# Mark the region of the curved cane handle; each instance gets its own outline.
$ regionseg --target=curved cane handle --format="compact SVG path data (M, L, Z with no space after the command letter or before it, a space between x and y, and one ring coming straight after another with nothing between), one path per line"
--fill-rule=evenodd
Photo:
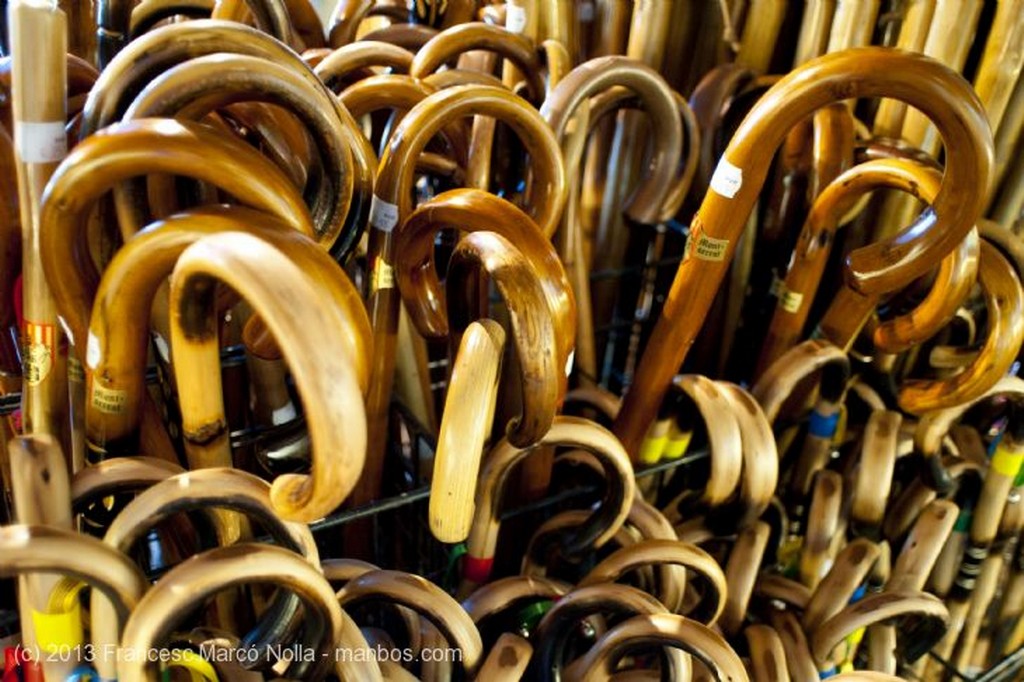
M207 113L238 101L258 101L277 105L293 113L304 125L319 156L321 166L320 179L306 190L318 239L341 262L355 246L363 227L350 213L354 178L352 153L347 138L348 131L336 111L341 105L321 88L316 88L289 68L261 58L234 54L214 54L189 60L171 68L149 83L126 111L123 120L156 117L170 117L197 120ZM131 203L124 189L114 197L118 200L122 234L132 234L142 227L143 221L138 212L130 214ZM139 180L132 185L136 198L144 195L144 181Z
M393 44L362 40L338 48L332 51L315 66L314 71L332 91L337 85L345 83L355 74L370 67L385 67L391 69L391 73L409 73L414 54Z
M510 241L527 259L536 272L559 328L560 342L567 358L573 344L576 316L575 299L565 271L557 254L533 220L521 210L502 198L477 189L459 189L445 192L421 204L397 230L395 242L397 282L413 323L422 334L438 338L449 335L448 321L445 315L445 294L437 274L433 245L438 232L448 228L468 231L491 231Z
M762 407L769 422L774 423L779 416L788 398L792 395L799 384L813 373L822 369L827 365L833 364L838 366L839 371L849 374L849 359L841 349L826 341L810 340L793 347L781 356L758 378L751 391Z
M1024 341L1024 292L1021 288L1021 282L1010 263L988 241L982 241L978 280L984 294L988 316L988 332L985 343L977 358L966 368L949 378L929 381L913 380L904 383L899 392L899 405L905 411L918 414L969 401L976 396L983 395L1006 374L1015 360Z
M511 333L519 364L522 395L522 413L508 424L504 430L510 443L517 447L527 447L539 441L550 429L566 387L567 378L559 341L564 330L556 328L555 320L535 270L511 241L491 232L475 232L467 235L456 246L449 264L447 283L450 293L458 292L460 298L447 300L452 338L458 339L474 318L471 279L476 272L484 272L497 288L505 302L510 319Z
M758 103L742 123L719 164L718 176L691 225L689 256L682 263L634 378L635 389L627 395L615 427L629 451L635 450L703 322L728 265L729 258L766 177L772 156L765 149L776 149L788 131L802 119L825 104L854 97L892 96L929 113L947 145L947 163L942 185L933 205L910 227L889 240L852 252L847 260L850 284L865 297L896 289L928 271L938 258L952 251L974 224L983 206L984 196L970 188L987 184L992 162L992 139L981 104L967 83L951 70L928 58L879 48L864 48L844 51L812 60L779 81Z
M897 448L902 415L894 410L872 411L864 428L858 466L854 476L851 507L849 513L851 520L874 526L882 524L889 498L897 456Z
M587 420L571 417L556 417L551 429L537 444L525 449L518 449L504 439L494 447L485 460L477 490L474 522L467 542L466 577L470 582L483 583L489 575L500 526L499 514L507 476L516 464L535 450L544 446L563 446L583 449L593 453L602 464L608 485L603 501L592 513L590 518L573 537L565 542L563 550L567 555L579 554L591 545L599 549L612 537L625 521L635 495L635 483L628 458L614 437L604 428Z
M501 57L509 60L519 68L526 80L527 88L533 102L542 102L545 91L541 65L532 41L525 37L511 32L502 27L476 22L446 28L435 36L418 50L409 70L410 75L417 78L425 78L464 53L476 50L485 50L497 53Z
M916 520L893 567L890 579L886 585L886 589L895 590L923 590L942 549L950 537L959 513L959 507L953 502L946 500L936 500L928 504Z
M811 634L810 639L812 654L818 666L823 669L828 668L833 650L848 634L861 628L895 619L919 619L913 628L903 628L904 640L914 639L907 646L906 658L912 661L929 650L940 640L948 625L949 613L942 601L928 593L909 591L887 591L867 596L842 610L822 623Z
M57 572L86 583L100 590L112 602L116 616L105 629L93 633L93 643L100 652L114 651L118 642L117 634L133 612L149 585L142 573L129 558L92 537L48 526L11 525L0 527L0 576L9 577L37 572Z
M789 682L790 678L786 660L786 653L781 639L776 631L770 625L749 625L744 631L749 651L751 676L752 682Z
M472 115L492 116L508 124L522 139L531 158L532 178L530 200L535 220L545 234L550 235L557 227L566 198L567 183L558 142L544 120L520 98L501 88L464 86L445 89L432 95L411 110L396 129L380 161L374 193L379 200L398 207L393 225L374 226L386 231L412 214L411 193L414 177L414 160L419 157L430 139L453 120Z
M564 582L544 577L514 576L500 579L480 587L462 601L462 607L478 626L488 618L524 602L556 601L571 591L572 586Z
M580 105L594 95L614 86L624 86L634 91L640 98L651 119L654 129L651 135L660 142L655 149L650 171L626 203L626 213L634 221L645 224L658 223L672 187L682 148L682 130L675 97L671 89L658 73L646 65L624 57L601 57L577 66L558 83L541 108L541 113L553 129L558 140L564 139L569 121L574 117Z
M79 144L57 169L48 184L40 218L43 225L41 252L48 281L80 359L86 360L86 316L92 308L97 276L95 267L84 243L85 226L89 210L102 195L120 181L140 175L163 173L191 176L215 185L243 202L278 217L293 228L311 235L313 229L307 209L294 187L278 168L257 151L237 141L222 136L199 124L157 119L117 124ZM139 152L160 148L161 154Z
M812 596L809 588L798 581L775 574L763 574L758 577L755 587L755 595L764 599L777 601L796 610L801 610L805 608Z
M263 58L288 68L329 97L334 97L324 84L302 59L286 45L259 30L232 21L198 20L161 27L135 40L103 72L90 92L83 114L81 136L85 137L117 121L128 107L132 98L162 72L186 60L211 54L228 52ZM333 107L349 132L355 172L353 194L356 204L351 210L364 222L368 213L376 161L373 149L361 134L359 126L343 107Z
M868 576L872 567L881 555L881 549L878 544L863 538L857 538L846 545L837 555L828 572L816 586L803 614L802 625L807 632L814 632L821 624L843 609Z
M739 501L743 510L737 525L741 527L758 519L769 506L777 485L779 470L779 457L774 434L761 406L751 394L739 386L728 382L718 381L717 385L732 404L732 412L736 419L740 431L742 447L742 466Z
M129 40L133 40L150 30L160 22L173 17L183 16L191 19L210 18L215 4L215 0L144 0L131 9L128 27Z
M613 582L630 571L646 565L671 564L683 566L700 577L705 589L700 601L688 616L702 623L712 625L718 620L724 608L727 588L725 575L718 563L707 553L695 545L671 540L645 540L618 550L602 561L579 583L579 587Z
M83 468L74 474L71 483L71 491L73 510L79 512L98 500L114 494L145 489L168 478L184 472L183 468L178 465L162 459L144 456L112 458Z
M337 594L338 601L343 608L364 602L382 600L399 604L416 612L434 624L452 647L462 652L461 665L467 674L471 676L483 660L483 644L474 622L455 600L433 583L413 574L384 570L365 573L348 582Z
M749 682L749 678L739 657L720 635L705 625L681 616L665 614L645 616L637 616L611 629L580 659L572 665L566 676L569 680L587 680L593 682L609 680L619 660L631 650L653 646L668 646L680 649L697 659L707 668L715 682Z
M842 477L836 472L825 469L818 472L814 478L811 501L808 509L806 535L800 555L799 568L801 581L813 589L818 585L834 556L844 522L842 517L843 485Z
M251 20L261 31L294 48L302 49L297 42L285 0L216 0L212 14L212 18L217 20L240 21L248 21L246 14L251 16Z
M857 165L840 175L817 196L798 239L769 329L760 362L765 366L794 344L802 333L831 250L835 234L848 211L866 194L874 190L885 188L906 192L926 203L932 203L940 190L942 177L939 172L915 162L901 159L882 159ZM971 289L977 269L977 237L971 237L945 258L932 293L912 312L881 324L874 334L875 345L886 352L900 352L929 338L948 322Z
M518 682L523 679L533 655L533 647L527 639L512 633L502 633L497 640L481 665L477 675L477 680L506 680L510 682Z
M341 346L343 355L352 359L361 391L365 393L369 386L369 360L372 349L372 337L367 316L359 293L330 257L311 240L274 217L241 207L212 207L177 215L149 226L126 243L111 260L100 283L89 327L85 419L88 440L92 447L108 452L125 450L134 455L134 434L139 425L145 388L150 308L157 290L171 273L178 258L186 248L205 236L228 231L244 232L256 235L269 242L302 267L318 286L319 292L345 317L344 333L335 338ZM265 334L265 323L254 324L252 319L244 332L260 337Z
M786 656L786 665L792 679L798 682L812 682L816 678L821 679L811 653L810 648L805 634L796 615L790 610L781 611L777 610L771 610L769 620L771 626L775 629L783 643Z
M677 378L673 385L693 401L704 420L711 451L711 470L701 498L702 502L710 507L719 506L735 494L740 485L743 457L742 437L737 419L732 410L733 404L726 392L713 381L701 375L689 374Z
M315 345L321 337L333 338L345 334L345 319L333 307L318 305L318 293L309 277L282 253L266 242L247 234L228 232L204 237L180 255L171 278L172 346L177 357L175 368L183 409L183 427L188 449L200 467L230 455L220 393L216 326L210 313L212 283L221 280L248 300L280 344L304 401L312 448L311 475L286 474L275 479L270 493L274 508L284 519L309 522L323 517L335 509L355 486L365 461L366 435L365 409L351 358L317 351Z
M768 542L771 529L765 522L755 521L754 523L740 530L731 550L725 568L727 591L726 598L719 621L723 632L731 636L736 635L744 623L755 584Z
M303 558L287 550L269 545L241 544L214 549L188 559L164 575L157 586L147 592L133 612L125 628L121 643L123 648L140 652L150 651L164 643L192 605L198 605L218 592L234 585L256 582L287 588L304 600L306 626L320 633L319 649L330 653L337 647L367 650L368 645L354 622L341 609L331 587L317 569ZM372 657L354 656L350 660L340 659L336 666L338 677L369 682L382 680L381 675ZM157 677L148 656L121 657L118 664L119 679L132 682L147 682ZM305 673L310 675L323 674L325 665L332 661L333 656L323 656Z
M470 324L463 335L451 371L438 437L433 469L428 515L432 534L443 543L463 542L469 534L474 512L474 496L483 451L490 433L496 404L505 332L498 323L487 319Z
M125 554L147 533L162 522L180 512L213 508L241 512L260 522L261 526L275 540L289 550L301 554L311 565L319 567L319 554L311 532L304 524L286 522L277 516L271 506L270 485L253 475L233 469L208 469L175 475L151 486L126 505L109 526L103 539L104 543ZM109 602L93 599L91 614L93 631L100 631L110 620ZM289 630L288 617L283 622L260 626L260 645L273 643ZM233 521L224 522L225 517L214 516L220 543L229 544L238 540L238 530ZM288 613L289 607L286 601L277 603ZM291 606L289 615L293 615L295 606Z
M537 645L532 668L533 677L542 682L553 682L562 678L562 670L568 662L569 640L578 630L580 622L594 616L610 616L620 619L641 615L664 614L666 610L663 604L645 592L630 586L601 584L579 587L560 599L544 615L532 636ZM683 677L688 667L677 654L669 664L675 678Z

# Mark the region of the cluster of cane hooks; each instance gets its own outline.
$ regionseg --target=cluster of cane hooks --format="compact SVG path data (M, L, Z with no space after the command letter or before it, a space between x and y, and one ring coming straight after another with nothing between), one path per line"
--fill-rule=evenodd
M4 647L2 682L348 680L839 682L1009 678L1024 668L1024 385L1020 377L1024 316L1024 0L506 0L338 0L329 13L311 0L6 0L0 70L0 406L19 403L0 418L0 646ZM449 556L448 567L387 561L409 530L384 523L383 506L421 485L426 492L418 540Z

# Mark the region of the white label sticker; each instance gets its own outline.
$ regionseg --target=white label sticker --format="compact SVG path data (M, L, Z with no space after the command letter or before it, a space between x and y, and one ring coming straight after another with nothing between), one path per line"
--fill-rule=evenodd
M273 425L280 425L294 420L297 416L297 412L293 403L290 401L285 405L272 411L271 420Z
M723 156L720 160L711 180L710 185L711 189L717 193L728 198L733 198L742 186L742 173L741 169L733 165Z
M578 17L580 22L586 23L593 22L595 15L595 6L593 2L587 1L581 3L578 7Z
M508 3L506 6L506 22L505 29L512 33L520 34L524 31L527 25L527 15L524 7Z
M90 331L87 338L86 357L86 364L92 371L96 368L102 359L102 354L98 338Z
M372 227L385 232L391 232L397 224L399 213L397 205L385 201L374 195L372 199L369 221Z
M26 163L48 163L61 161L67 154L67 143L64 122L23 122L17 121L14 126L15 138L15 145L19 158Z
M154 332L153 337L154 344L164 363L170 363L169 343L159 334Z

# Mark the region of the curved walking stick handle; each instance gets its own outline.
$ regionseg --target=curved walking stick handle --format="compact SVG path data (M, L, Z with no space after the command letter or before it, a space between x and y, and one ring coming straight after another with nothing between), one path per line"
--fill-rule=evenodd
M947 146L946 171L933 207L922 214L913 225L885 243L874 244L849 255L848 264L853 288L865 295L894 290L897 284L925 273L937 260L955 247L975 223L983 207L984 193L973 190L988 183L993 160L992 138L983 107L967 82L952 70L926 57L880 48L859 48L812 60L779 81L758 103L742 123L718 165L709 191L691 225L687 254L679 269L634 379L634 389L628 393L614 429L630 452L636 450L664 395L698 333L727 268L737 240L765 180L773 154L766 152L778 148L788 131L814 111L831 102L858 97L884 96L898 98L929 114Z

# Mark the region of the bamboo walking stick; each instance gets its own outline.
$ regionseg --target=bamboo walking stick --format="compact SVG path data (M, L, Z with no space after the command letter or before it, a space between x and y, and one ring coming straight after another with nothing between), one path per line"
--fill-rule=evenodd
M916 52L923 52L936 6L936 0L909 0L904 6L896 48ZM886 98L881 101L873 122L874 135L891 138L899 138L907 112L906 104L896 100Z
M311 350L317 328L334 338L345 334L345 320L332 306L317 306L317 292L308 276L272 245L243 233L224 233L203 238L179 256L171 281L172 344L177 359L174 365L183 407L183 426L187 452L193 468L232 464L223 413L223 401L219 384L219 358L209 292L214 281L223 281L248 299L279 343L301 393L307 396L305 404L312 450L311 475L286 474L276 478L270 494L275 509L286 519L310 522L328 515L346 498L356 484L364 463L366 443L363 400L354 366L358 359Z
M979 102L963 79L931 60L877 48L861 48L819 58L779 81L759 102L738 130L715 174L717 178L691 225L689 246L637 371L635 386L626 396L615 428L633 457L667 387L694 340L727 267L730 252L767 173L766 139L774 149L795 123L824 104L837 99L835 87L841 90L839 98L891 94L933 114L947 141L947 164L942 186L932 209L921 218L922 226L940 219L950 229L929 231L912 240L873 245L849 263L859 274L853 279L865 294L886 289L901 269L911 279L933 267L934 260L920 256L946 254L961 240L977 218L983 197L972 196L970 190L951 192L949 188L976 186L981 178L987 181L991 164L991 137ZM869 276L867 270L884 250L889 264ZM922 87L925 72L944 84L939 88ZM856 73L859 79L845 80Z

